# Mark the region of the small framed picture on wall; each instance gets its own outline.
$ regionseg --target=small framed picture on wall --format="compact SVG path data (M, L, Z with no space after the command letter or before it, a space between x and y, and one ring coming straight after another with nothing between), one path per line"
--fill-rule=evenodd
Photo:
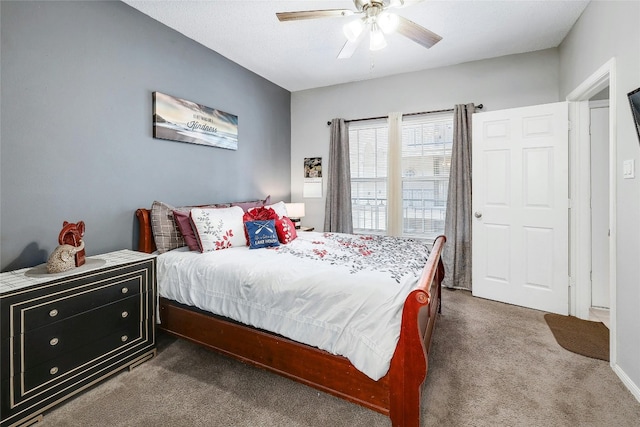
M322 198L322 157L311 157L304 159L304 174L303 197L306 198Z
M322 157L313 157L311 158L304 158L304 178L322 178Z

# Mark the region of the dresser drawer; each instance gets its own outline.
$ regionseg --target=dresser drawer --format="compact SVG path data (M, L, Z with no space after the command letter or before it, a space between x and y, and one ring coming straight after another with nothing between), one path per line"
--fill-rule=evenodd
M66 353L33 367L27 367L24 373L20 376L24 382L24 388L20 393L28 396L42 386L53 386L60 381L68 379L73 376L75 370L80 370L86 365L90 364L100 357L103 359L108 356L110 352L115 352L139 343L143 340L147 321L132 323L118 327L116 331L93 342L75 349L72 353Z
M25 369L36 365L48 360L56 358L65 353L74 353L77 348L84 346L129 325L138 325L142 320L141 314L145 294L139 294L63 320L44 327L29 331L23 335L22 351Z
M99 306L123 299L141 293L143 283L139 275L132 277L125 277L114 280L107 280L98 287L89 287L53 300L45 302L31 308L24 310L24 332L57 322L71 317Z

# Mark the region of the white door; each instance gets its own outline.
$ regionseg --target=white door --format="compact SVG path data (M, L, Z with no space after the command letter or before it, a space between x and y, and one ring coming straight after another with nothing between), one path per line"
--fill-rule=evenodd
M473 114L472 183L472 207L474 216L472 234L472 289L475 296L560 314L568 314L568 103L555 103L543 105Z
M609 111L608 107L590 108L591 162L591 279L592 298L591 306L601 308L609 308Z

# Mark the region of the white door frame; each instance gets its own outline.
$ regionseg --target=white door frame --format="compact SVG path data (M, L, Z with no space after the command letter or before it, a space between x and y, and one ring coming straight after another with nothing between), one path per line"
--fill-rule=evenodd
M610 321L610 366L616 366L616 347L615 343L616 331L616 243L617 239L616 214L617 135L616 108L616 58L611 58L586 80L570 93L566 99L569 103L569 114L571 125L569 140L570 160L570 254L570 314L583 319L588 319L591 302L590 272L591 268L591 236L590 181L589 116L588 100L593 96L608 86L609 90L609 223L610 234L609 247Z

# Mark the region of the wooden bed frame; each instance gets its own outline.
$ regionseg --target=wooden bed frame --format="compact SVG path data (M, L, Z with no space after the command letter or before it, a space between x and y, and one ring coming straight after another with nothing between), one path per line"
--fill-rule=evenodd
M388 416L395 427L420 427L421 386L427 375L428 353L438 312L440 312L441 284L444 274L441 254L446 238L440 235L435 241L417 287L406 298L402 314L401 333L388 373L378 381L374 381L358 370L344 357L334 355L320 349L299 343L278 335L241 324L232 320L162 298L159 303L161 324L159 328L174 336L186 339L242 361L271 371L349 401L359 404ZM136 212L140 228L138 251L152 253L155 249L150 220L150 209L140 208Z

